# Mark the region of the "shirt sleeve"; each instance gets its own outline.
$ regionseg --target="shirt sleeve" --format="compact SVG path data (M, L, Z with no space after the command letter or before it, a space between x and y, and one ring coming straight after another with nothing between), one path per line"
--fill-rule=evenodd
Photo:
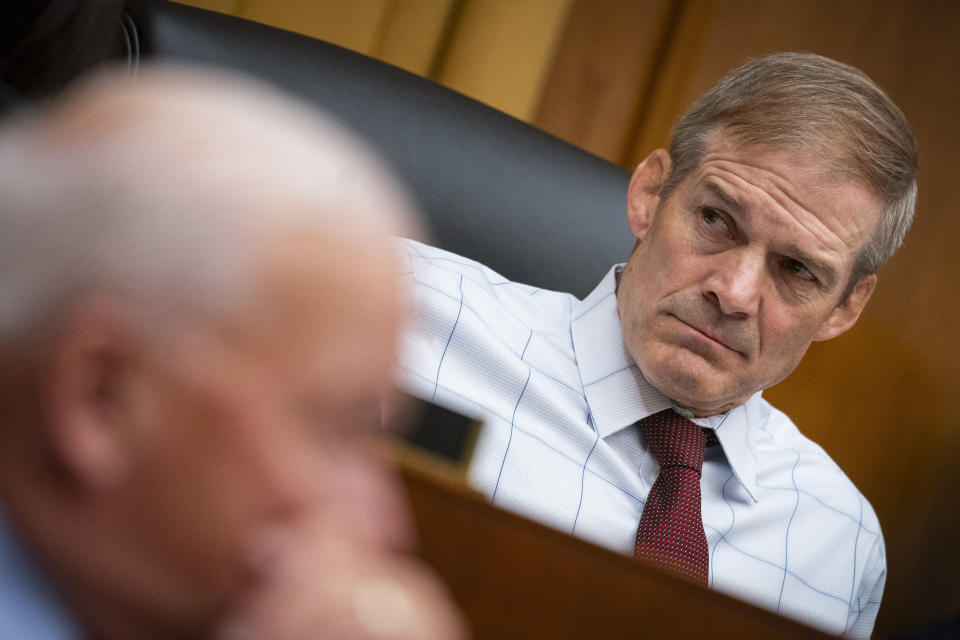
M847 629L842 637L859 638L869 638L873 629L879 609L885 584L887 572L884 542L882 538L877 538L871 548L865 567L863 578L859 584L859 588L851 601Z

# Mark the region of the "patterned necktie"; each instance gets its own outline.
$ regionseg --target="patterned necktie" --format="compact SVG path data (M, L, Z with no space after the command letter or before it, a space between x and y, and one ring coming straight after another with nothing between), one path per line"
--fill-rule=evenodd
M706 585L708 576L708 548L702 520L700 478L704 455L706 436L696 424L669 409L647 417L638 423L639 428L660 465L660 472L648 496L640 521L636 539L634 556L651 562L678 576Z

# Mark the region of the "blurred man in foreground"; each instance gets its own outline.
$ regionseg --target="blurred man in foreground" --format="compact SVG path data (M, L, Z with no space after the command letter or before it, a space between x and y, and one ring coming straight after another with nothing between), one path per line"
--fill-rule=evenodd
M370 448L379 424L376 408L389 390L400 302L388 234L409 232L403 197L343 132L306 109L241 81L190 71L144 70L136 87L116 75L83 84L52 105L0 128L0 616L0 638L262 637L267 638L459 638L459 623L440 587L416 563L390 553L405 537L405 524L390 480Z

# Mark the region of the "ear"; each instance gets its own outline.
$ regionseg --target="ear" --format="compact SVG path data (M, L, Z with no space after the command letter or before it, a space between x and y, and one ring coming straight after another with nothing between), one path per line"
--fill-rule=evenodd
M628 222L635 236L640 240L645 236L651 225L659 205L661 189L670 171L671 161L669 154L665 149L657 149L648 155L636 168L629 182L627 200L627 212Z
M41 384L44 391L44 434L59 465L71 480L87 489L105 489L115 484L125 471L129 435L125 427L130 424L130 391L138 357L132 315L123 306L98 300L79 303L68 311L57 326L42 374Z
M831 313L823 323L813 337L814 341L822 341L831 339L843 333L852 327L857 321L862 311L865 307L877 285L878 279L877 274L871 274L861 279L856 285L845 303L833 309Z

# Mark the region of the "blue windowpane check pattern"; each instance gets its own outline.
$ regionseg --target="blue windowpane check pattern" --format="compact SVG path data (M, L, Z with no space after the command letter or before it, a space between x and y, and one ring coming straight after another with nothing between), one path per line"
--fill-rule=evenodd
M466 413L483 416L486 422L470 472L471 482L497 505L630 556L644 503L659 470L634 423L674 404L645 381L623 344L615 298L615 268L585 300L510 282L476 262L412 241L399 241L412 298L398 363L399 381L409 392ZM803 436L786 416L757 395L725 414L694 421L714 431L721 446L707 448L701 481L703 520L709 548L709 586L837 635L868 638L876 618L886 576L884 544L876 515L863 496L821 448Z

